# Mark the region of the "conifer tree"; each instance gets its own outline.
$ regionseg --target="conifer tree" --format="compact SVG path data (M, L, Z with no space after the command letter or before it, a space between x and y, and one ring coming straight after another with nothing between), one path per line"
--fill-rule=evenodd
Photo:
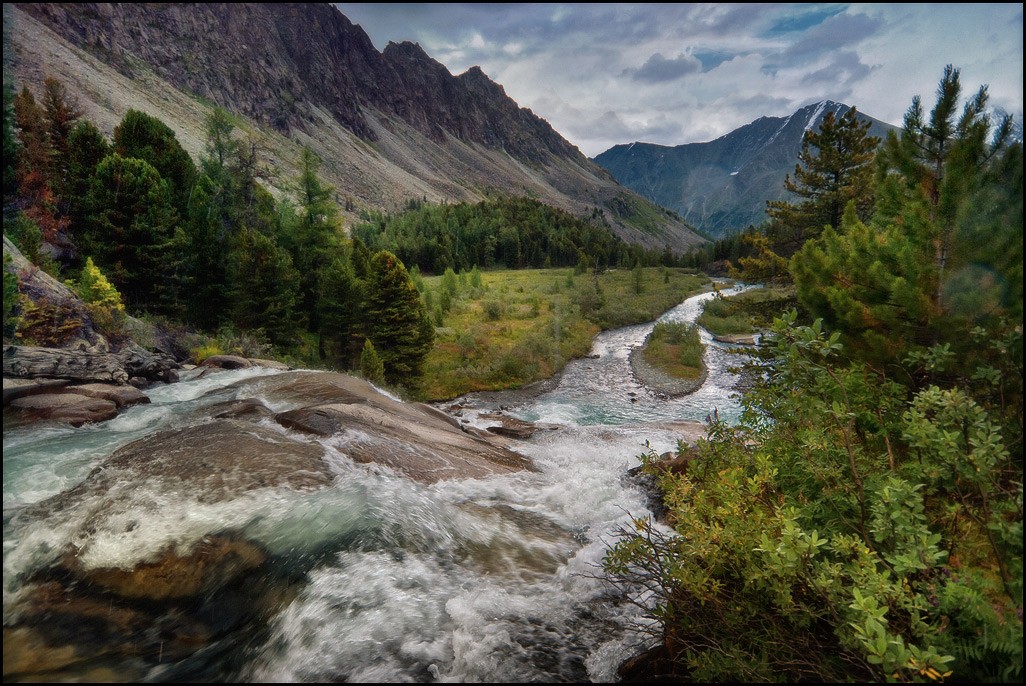
M361 338L364 334L364 318L365 284L357 275L350 260L343 254L324 267L319 275L318 321L323 351L345 370L350 368Z
M112 148L101 132L89 121L78 121L68 136L65 189L65 202L73 231L79 230L85 220L87 211L86 204L91 180L100 162L110 154Z
M370 339L365 339L362 351L360 357L360 371L362 376L369 381L373 383L379 384L384 381L384 366L382 360L378 355Z
M403 264L395 255L386 251L379 251L371 260L371 274L367 292L366 309L367 334L382 359L385 370L385 379L388 383L416 387L422 372L424 361L433 344L434 330L418 291L409 277Z
M937 90L937 100L927 120L919 96L915 96L906 114L900 137L892 132L887 137L881 158L881 173L891 181L902 184L905 195L926 200L935 229L933 258L938 274L934 298L939 307L959 216L987 174L1011 143L1012 121L1008 115L995 125L987 111L988 89L985 85L963 103L961 115L958 111L961 95L960 70L947 64Z
M80 246L84 253L93 256L133 309L167 314L176 307L180 298L180 247L175 243L181 239L176 233L177 218L167 186L155 168L143 160L123 157L114 152L99 163L90 185L87 219L79 236Z
M234 247L228 258L231 310L233 322L244 330L262 332L273 344L284 345L291 343L297 334L295 312L298 287L298 274L294 268L289 254L270 239L254 229L243 227L234 239Z
M54 77L47 77L44 82L44 90L42 100L42 106L45 111L49 142L54 154L54 172L53 183L58 194L64 196L68 191L64 182L68 167L69 155L69 138L72 130L83 114L75 98L69 95L64 85Z
M153 166L168 184L174 204L180 214L186 213L188 200L196 177L196 168L191 158L178 141L175 132L159 119L135 110L129 110L114 131L114 149L121 157L143 159Z
M879 139L868 135L869 123L860 121L856 109L852 108L838 119L832 111L826 114L818 131L810 128L805 134L794 175L786 178L785 187L798 201L769 201L766 209L771 221L768 230L774 251L784 257L789 257L808 239L818 236L826 225L838 228L847 204L854 201L857 218L864 220L871 214L873 194L872 184L873 168L872 163Z
M297 185L298 221L292 232L282 235L300 274L300 293L302 310L311 314L311 325L317 329L318 274L332 259L340 244L341 226L339 211L332 198L335 190L321 181L318 175L320 161L310 148L303 148L300 163L300 174Z

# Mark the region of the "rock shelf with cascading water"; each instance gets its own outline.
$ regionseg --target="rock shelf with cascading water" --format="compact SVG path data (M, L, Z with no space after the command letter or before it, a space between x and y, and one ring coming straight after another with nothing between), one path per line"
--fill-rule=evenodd
M597 681L615 679L617 664L643 646L644 636L631 629L639 611L614 596L597 572L613 530L646 511L646 493L621 476L644 449L670 450L690 421L734 411L722 351L710 347L707 388L683 399L662 400L632 380L626 356L646 336L649 325L600 334L591 359L572 362L552 390L533 399L518 393L463 399L458 420L428 406L405 404L354 378L319 372L287 372L257 367L212 373L187 372L179 383L146 390L150 403L132 406L110 421L76 428L49 423L4 431L4 680ZM522 440L486 436L500 407L503 416L560 425ZM691 299L665 316L691 318L706 295Z

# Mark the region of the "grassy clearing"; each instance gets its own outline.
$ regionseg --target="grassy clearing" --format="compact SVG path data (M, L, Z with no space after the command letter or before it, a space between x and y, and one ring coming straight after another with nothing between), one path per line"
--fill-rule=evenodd
M762 288L746 291L737 295L728 297L718 296L705 302L703 313L697 319L698 324L716 336L739 335L755 333L758 329L767 328L774 318L797 304L794 287L787 288Z
M666 374L675 378L694 379L701 377L704 369L703 356L705 347L701 342L697 326L681 322L659 322L646 340L642 353L646 362Z
M611 270L596 276L589 272L576 275L572 269L510 270L421 278L418 283L436 326L435 346L426 361L423 387L425 397L432 400L448 399L473 391L516 388L555 375L569 360L588 354L594 337L600 330L650 321L691 295L707 290L710 286L707 276L676 269L644 268L640 283L630 270Z

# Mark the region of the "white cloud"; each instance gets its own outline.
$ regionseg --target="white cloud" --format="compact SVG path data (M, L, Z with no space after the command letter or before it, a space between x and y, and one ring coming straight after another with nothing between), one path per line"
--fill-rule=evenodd
M709 140L763 116L785 116L806 103L824 99L843 101L874 117L899 124L914 94L929 102L946 63L961 67L966 91L988 82L993 103L1015 113L1022 113L1022 5L850 5L592 5L570 4L340 5L342 12L365 27L378 47L390 40L414 40L456 74L477 63L521 105L530 108L588 155L595 155L612 145L638 139L669 145Z

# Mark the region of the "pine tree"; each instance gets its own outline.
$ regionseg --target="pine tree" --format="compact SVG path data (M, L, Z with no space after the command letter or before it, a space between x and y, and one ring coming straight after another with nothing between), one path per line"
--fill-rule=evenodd
M233 322L242 329L262 333L275 345L289 345L297 336L295 312L299 276L293 266L289 254L264 235L253 229L243 228L234 239L234 247L228 258L231 311Z
M360 357L360 371L362 376L369 381L373 383L379 384L384 381L384 366L382 360L378 355L370 339L365 339L362 351Z
M386 381L391 384L416 387L422 372L424 361L433 344L434 330L424 305L402 262L392 253L380 250L371 260L371 274L367 292L366 319L367 333L383 361Z
M178 141L175 132L159 119L135 110L129 110L114 131L114 149L121 157L142 159L152 165L167 183L175 206L180 214L185 214L189 197L196 179L196 168L191 158Z
M79 236L80 246L84 253L93 256L133 309L168 314L177 307L180 296L180 237L176 232L177 218L167 186L155 168L143 160L123 157L114 152L99 163L90 185L87 219Z
M938 271L937 287L934 293L935 301L940 304L957 223L961 214L986 175L1011 143L1012 119L1008 115L995 126L987 112L988 90L985 85L964 102L960 116L958 110L961 95L960 70L947 64L937 90L937 101L927 120L919 96L915 96L904 118L904 126L900 137L892 132L887 137L881 157L881 172L889 181L901 183L906 195L925 199L930 209L930 218L936 225L933 260Z
M788 258L808 239L818 236L826 225L838 228L847 204L854 201L857 217L864 221L872 211L873 192L872 183L873 168L872 163L879 139L868 135L869 123L860 121L856 109L852 108L838 119L833 112L827 112L818 131L810 129L805 134L793 177L789 174L785 181L785 189L799 201L769 201L766 209L771 221L768 230L774 252Z

